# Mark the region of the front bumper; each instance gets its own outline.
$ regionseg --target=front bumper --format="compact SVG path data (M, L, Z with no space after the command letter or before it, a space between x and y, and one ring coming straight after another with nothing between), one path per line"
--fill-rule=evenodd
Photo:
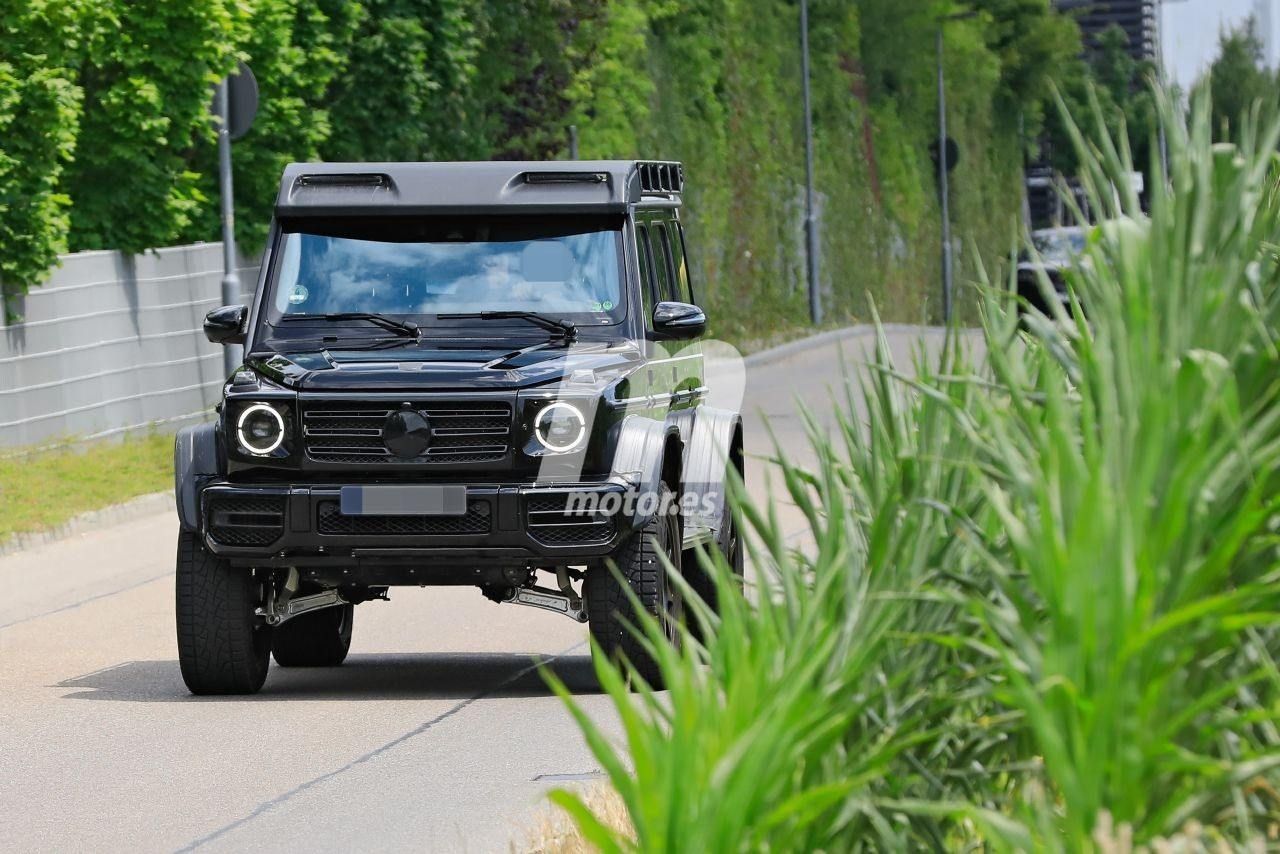
M202 533L207 549L236 563L258 566L364 566L378 564L498 564L518 566L565 564L609 555L632 529L632 520L626 515L628 484L611 481L546 486L489 484L467 486L467 513L463 516L343 516L339 510L341 484L311 485L210 483L201 492ZM618 496L602 503L622 508L618 513L570 511L569 497L585 493Z

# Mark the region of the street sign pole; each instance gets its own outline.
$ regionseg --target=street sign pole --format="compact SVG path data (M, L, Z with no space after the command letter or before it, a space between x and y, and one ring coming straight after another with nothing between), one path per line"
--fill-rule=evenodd
M221 282L222 305L238 304L241 300L241 285L236 268L237 263L234 230L234 212L231 146L230 105L228 79L224 78L218 83L215 96L216 112L220 120L218 130L219 177L224 273ZM240 364L240 347L227 344L224 348L224 369L229 376Z
M815 325L822 323L822 309L820 289L819 251L820 245L816 209L815 186L815 156L810 84L810 62L808 12L808 0L800 0L801 53L802 69L802 89L806 158L806 209L805 222L806 244L806 261L811 319Z

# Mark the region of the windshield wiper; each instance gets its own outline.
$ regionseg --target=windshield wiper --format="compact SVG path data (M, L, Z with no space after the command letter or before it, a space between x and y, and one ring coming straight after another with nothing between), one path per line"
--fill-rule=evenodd
M365 320L375 325L404 337L417 339L419 335L419 327L414 323L407 321L400 321L388 316L375 313L361 312L341 312L322 314L287 314L282 317L281 321L322 320L336 322L351 320Z
M512 310L503 311L485 311L466 313L438 314L438 320L462 320L466 319L493 320L517 319L527 321L548 331L555 341L572 342L576 340L577 334L576 324L568 320L552 318L535 312Z

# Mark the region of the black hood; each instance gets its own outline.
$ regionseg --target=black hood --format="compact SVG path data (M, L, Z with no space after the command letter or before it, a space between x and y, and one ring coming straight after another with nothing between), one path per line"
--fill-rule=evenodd
M511 347L478 349L412 348L367 351L335 349L311 352L250 356L245 364L269 380L300 391L476 391L522 389L557 382L576 371L592 371L598 374L628 371L643 359L640 350L631 342L608 344L598 343L579 344L569 349L556 345L514 355Z

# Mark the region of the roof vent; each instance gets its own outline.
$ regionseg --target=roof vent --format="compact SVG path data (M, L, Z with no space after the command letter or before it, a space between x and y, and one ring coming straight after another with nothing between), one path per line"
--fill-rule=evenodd
M683 192L684 178L683 165L677 162L642 161L637 164L639 172L642 193L646 195L679 195Z
M605 183L608 179L607 174L598 172L572 172L561 171L557 172L524 172L524 182L528 184L581 183L596 184Z
M296 184L300 186L352 187L390 187L392 183L389 176L381 173L331 173L327 174L303 174L297 178Z

